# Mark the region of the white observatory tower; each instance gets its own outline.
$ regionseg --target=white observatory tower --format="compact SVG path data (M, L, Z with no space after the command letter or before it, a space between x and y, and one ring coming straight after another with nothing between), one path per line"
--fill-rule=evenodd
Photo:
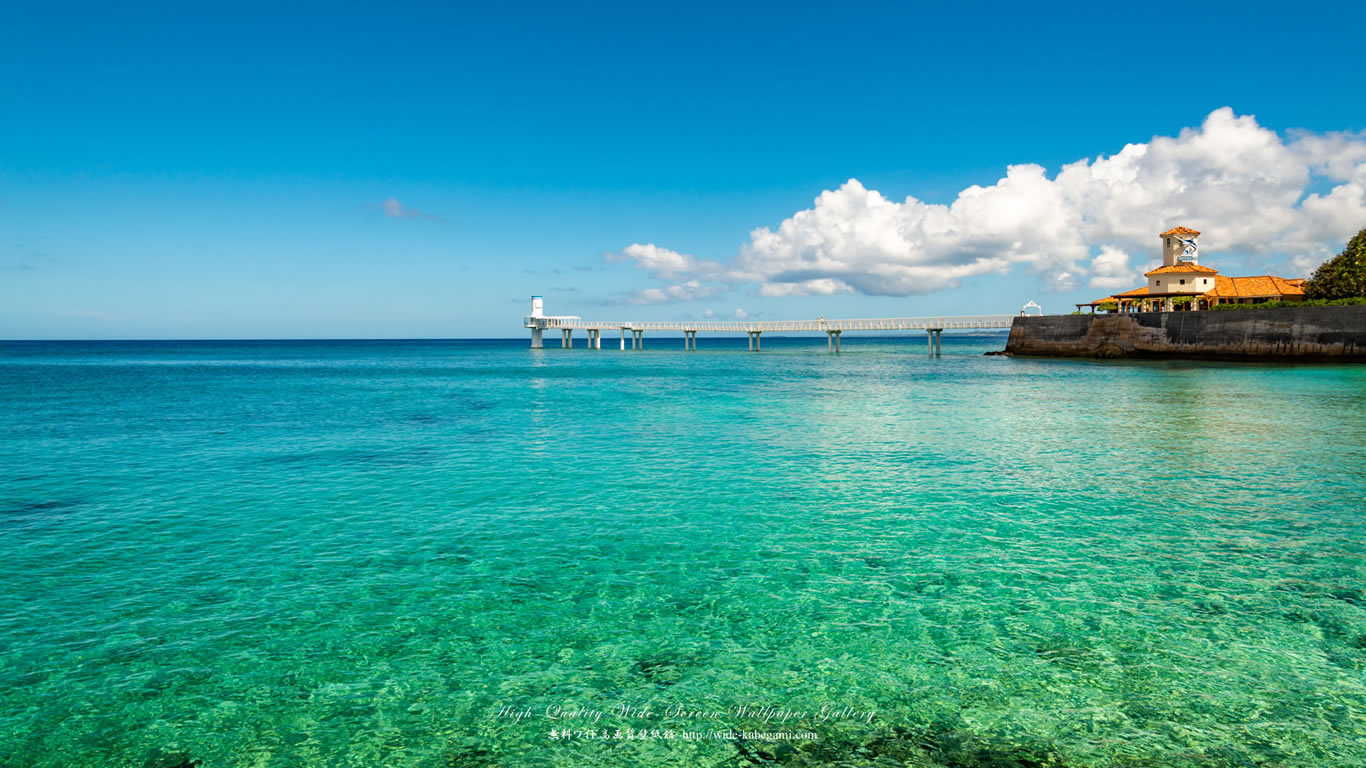
M541 321L544 317L543 310L543 296L536 295L531 297L531 313L524 321L524 325L531 328L531 348L538 349L543 348L542 333L544 325Z

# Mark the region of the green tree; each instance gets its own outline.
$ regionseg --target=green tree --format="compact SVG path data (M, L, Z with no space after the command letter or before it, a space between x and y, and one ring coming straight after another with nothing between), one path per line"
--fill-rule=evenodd
M1338 299L1366 296L1366 227L1348 241L1343 251L1338 255L1320 265L1304 285L1306 299Z

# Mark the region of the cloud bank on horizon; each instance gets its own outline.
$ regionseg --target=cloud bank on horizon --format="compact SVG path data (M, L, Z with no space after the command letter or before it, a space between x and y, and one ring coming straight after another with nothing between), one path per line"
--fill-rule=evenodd
M869 295L907 296L954 288L964 277L1007 272L1019 264L1040 274L1051 291L1066 291L1082 286L1104 291L1133 286L1142 270L1132 254L1153 252L1155 234L1178 224L1201 230L1209 251L1285 255L1306 274L1366 223L1366 133L1291 131L1286 138L1225 106L1210 113L1199 128L1183 128L1176 137L1155 136L1147 143L1129 144L1116 154L1067 164L1052 178L1037 164L1012 165L995 185L966 187L950 205L927 203L910 196L898 203L852 178L837 189L821 192L811 208L797 212L774 228L755 228L731 264L700 259L653 244L631 244L607 260L634 263L670 285L638 291L625 299L632 304L654 304L710 298L744 283L756 284L760 296L802 296L857 292ZM1308 192L1317 183L1327 192Z

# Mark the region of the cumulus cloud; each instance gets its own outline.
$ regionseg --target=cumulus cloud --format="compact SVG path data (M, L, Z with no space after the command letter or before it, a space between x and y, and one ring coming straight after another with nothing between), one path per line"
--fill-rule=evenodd
M1289 146L1313 173L1333 180L1346 181L1352 178L1366 158L1366 132L1333 132L1317 134L1301 130L1290 131L1291 142Z
M755 228L731 265L701 261L655 245L627 247L616 260L632 260L662 279L700 278L726 284L754 283L762 296L803 296L855 292L876 296L923 294L957 286L964 278L1025 268L1038 274L1051 290L1068 291L1082 284L1107 290L1129 286L1137 276L1128 254L1158 254L1158 232L1179 224L1202 231L1202 253L1282 254L1303 272L1340 248L1342 242L1366 223L1366 134L1290 132L1285 138L1227 107L1211 112L1199 127L1125 146L1115 154L1066 164L1051 177L1045 168L1032 164L1011 165L994 185L967 187L949 204L932 204L910 197L897 202L851 178L837 189L822 192L808 209L798 211L776 226ZM1327 193L1306 194L1314 181L1330 183Z
M626 303L639 305L646 304L659 304L706 299L714 296L721 292L726 287L704 284L697 280L690 280L660 288L651 288L638 291L626 297Z
M1086 254L1085 246L1051 212L1064 204L1060 191L1046 178L1040 166L1013 166L999 183L989 188L974 186L963 191L952 206L930 205L910 197L898 204L852 178L837 190L822 192L811 209L798 212L774 229L756 228L737 258L737 273L760 283L761 295L820 295L852 291L872 295L922 294L956 285L962 278L978 274L1006 272L1012 263L1029 262L1039 267L1064 266L1075 272L1074 264Z
M742 308L736 308L733 314L735 319L740 320L746 319L750 315Z
M728 272L727 268L718 262L697 259L693 256L651 244L636 244L628 245L619 253L605 253L606 260L612 262L623 262L634 261L640 268L650 271L653 277L661 279L674 279L684 275L692 275L716 278L724 278Z
M382 202L380 206L383 213L390 218L405 219L414 219L421 218L431 220L440 220L440 217L421 211L417 209L404 207L396 198L390 197Z
M814 278L814 279L775 283L765 283L760 286L759 293L763 296L798 296L831 295L838 293L852 293L855 289L844 281L830 278Z
M619 254L609 253L605 255L608 261L619 262L634 260L641 268L649 270L659 277L671 277L676 273L688 271L695 266L696 260L691 256L650 244L632 244L623 249Z
M604 258L611 262L633 262L639 267L650 272L654 279L669 280L691 277L661 288L652 288L639 291L626 297L626 302L633 304L652 304L707 299L731 288L733 280L729 270L719 262L700 260L690 255L654 245L637 243L628 246L619 253L607 253Z
M1092 275L1088 283L1089 287L1098 289L1111 290L1134 287L1140 274L1129 266L1130 254L1111 245L1104 245L1092 263Z

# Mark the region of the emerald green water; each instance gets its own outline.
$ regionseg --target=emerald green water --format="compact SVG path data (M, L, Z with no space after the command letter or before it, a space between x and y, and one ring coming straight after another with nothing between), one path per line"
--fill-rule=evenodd
M3 343L0 351L0 764L8 766L410 766L1224 766L1366 765L1366 367L1059 361L982 357L1003 340L946 338L943 358L925 356L924 339L848 338L838 357L820 340L765 340L762 354L703 337L698 353L658 338L643 352L525 349L525 342L373 343ZM567 721L609 737L554 739L546 708L603 710L601 721ZM685 738L682 731L800 731L803 740ZM852 708L837 718L734 713L738 705L805 711ZM650 717L611 713L620 704L652 708ZM646 729L646 738L613 738L623 728Z

